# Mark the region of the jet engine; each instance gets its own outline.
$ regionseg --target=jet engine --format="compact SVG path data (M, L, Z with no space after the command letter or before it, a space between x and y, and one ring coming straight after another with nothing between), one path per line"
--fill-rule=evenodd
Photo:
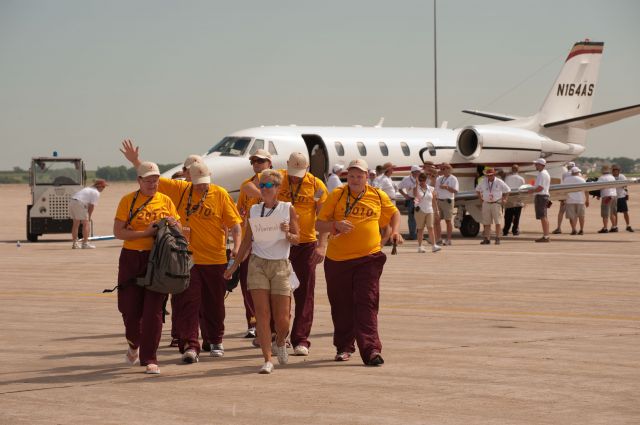
M458 153L470 162L479 164L496 163L518 163L532 161L541 157L548 157L555 153L569 153L573 151L573 145L552 140L533 131L515 128L495 126L472 126L463 128L458 135L456 146Z

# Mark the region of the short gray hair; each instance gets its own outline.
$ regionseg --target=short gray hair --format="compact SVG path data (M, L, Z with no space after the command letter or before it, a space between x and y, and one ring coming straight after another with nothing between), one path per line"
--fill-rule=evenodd
M282 182L282 176L280 172L272 169L266 169L261 172L261 177L260 179L262 182L263 178L270 178L273 182L275 184L279 186Z

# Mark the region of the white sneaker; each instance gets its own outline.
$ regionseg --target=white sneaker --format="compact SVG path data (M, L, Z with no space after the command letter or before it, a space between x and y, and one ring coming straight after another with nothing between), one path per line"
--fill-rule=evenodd
M309 349L305 346L299 345L294 348L294 354L297 356L308 356L309 354Z
M72 249L80 249L81 247L81 245L79 241L74 241L72 245Z
M189 349L184 352L182 356L182 360L183 362L188 364L197 363L199 360L198 355L194 349Z
M288 354L286 344L280 347L277 347L277 355L279 364L283 365L288 363Z
M418 253L425 253L426 251L426 250L423 246L419 246L417 250Z
M442 248L442 247L438 245L434 245L432 248L432 252L435 253L441 250Z
M218 344L213 344L211 347L210 357L223 357L224 355L224 348L222 343Z
M448 246L451 246L451 241L450 239L446 239L448 240L444 241L444 244Z
M261 374L271 374L274 368L273 364L270 362L265 362L258 372Z
M96 246L91 244L87 242L83 242L81 246L83 250L84 249L95 249L96 247Z

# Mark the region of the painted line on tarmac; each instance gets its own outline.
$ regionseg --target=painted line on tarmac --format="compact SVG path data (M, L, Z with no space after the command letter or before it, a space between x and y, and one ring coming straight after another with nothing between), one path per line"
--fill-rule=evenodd
M590 319L605 320L630 321L640 321L640 316L607 315L587 314L563 312L546 312L524 311L496 310L489 309L469 308L433 307L429 307L425 308L424 306L408 304L404 305L395 304L391 305L385 305L381 306L381 310L388 310L393 309L400 310L404 310L408 308L429 312L448 313L490 314L523 316L528 317L568 318Z
M68 292L54 291L56 292L42 291L0 291L0 297L12 297L16 296L33 297L56 297L60 298L77 297L107 297L112 296L112 294L94 293Z
M489 251L493 253L498 252L502 255L531 255L533 254L537 256L552 256L557 257L561 255L564 257L574 256L579 257L612 258L625 258L640 259L640 255L626 254L613 254L591 253L587 253L571 251L546 251L542 252L532 251L521 251L503 250L502 248ZM479 249L477 250L459 250L446 248L439 252L442 253L450 252L454 253L475 254L482 254L484 250Z

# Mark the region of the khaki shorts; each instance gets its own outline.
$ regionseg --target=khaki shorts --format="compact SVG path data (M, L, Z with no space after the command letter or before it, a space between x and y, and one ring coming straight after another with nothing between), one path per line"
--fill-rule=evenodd
M438 200L437 203L439 211L439 218L445 220L450 220L453 218L453 214L454 200L448 199L443 200Z
M493 224L502 225L503 216L502 213L502 206L499 201L495 203L483 202L482 209L482 217L483 225L489 225Z
M89 220L88 206L81 202L75 199L71 199L69 203L69 213L70 217L74 220L79 220L84 221Z
M617 213L617 197L603 197L601 203L601 218L609 218Z
M271 294L289 296L291 295L290 273L289 259L274 260L264 259L252 254L250 257L248 265L247 286L248 290L262 289L270 291Z
M425 226L429 227L433 227L434 221L434 213L426 213L422 211L416 211L415 214L416 225L418 230L426 228L425 227Z
M584 204L579 204L567 203L566 206L566 214L567 218L572 219L578 218L581 217L585 217L586 210Z

